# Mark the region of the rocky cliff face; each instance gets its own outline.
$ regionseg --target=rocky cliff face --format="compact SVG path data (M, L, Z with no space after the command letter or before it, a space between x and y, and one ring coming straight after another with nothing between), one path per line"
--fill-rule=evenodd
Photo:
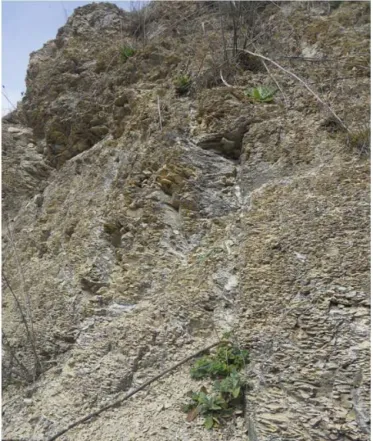
M181 409L186 393L200 384L189 377L189 365L185 365L125 403L66 433L60 440L312 440L369 440L369 353L369 161L366 152L369 117L369 75L370 15L368 2L259 3L235 4L158 2L137 13L126 13L108 2L79 7L54 39L30 57L25 98L15 113L3 121L3 437L44 441L73 421L107 404L230 330L238 344L249 349L251 358L245 372L249 384L245 398L245 411L219 430L208 431L196 422L188 423ZM239 45L266 56L300 76L341 117L349 132L292 76L241 51L232 59L234 29L239 29ZM248 87L281 86L281 90L270 104L251 100L243 93ZM128 47L136 49L131 57L122 54Z

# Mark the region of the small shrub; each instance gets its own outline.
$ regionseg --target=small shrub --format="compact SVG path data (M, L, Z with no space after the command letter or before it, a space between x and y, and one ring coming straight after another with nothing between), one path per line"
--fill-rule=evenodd
M245 365L248 360L248 350L241 350L240 348L233 346L228 346L224 345L219 348L216 356L222 360L225 360L229 366L235 370L241 370Z
M134 56L136 51L132 48L128 46L122 46L120 49L121 58L123 62L127 61L127 59L133 56Z
M205 356L197 360L192 368L190 373L192 378L197 379L208 378L206 377L214 378L225 377L243 368L248 358L248 351L231 346L224 345L218 348L217 353L213 356Z
M258 86L258 87L250 89L245 92L245 95L255 101L264 102L268 103L273 101L274 96L277 91L277 89L262 86Z
M237 399L240 395L242 391L243 382L237 372L231 372L230 376L220 381L216 381L214 384L215 391L219 392L224 395L225 400L231 401Z
M216 379L213 385L213 390L209 393L204 385L199 392L190 391L188 395L192 400L184 406L184 411L188 412L187 421L192 421L199 415L203 416L205 420L204 424L206 429L211 429L215 426L219 426L227 416L231 415L240 404L242 400L244 383L238 373L244 366L248 359L248 351L240 349L230 344L222 344L214 355L206 356L202 357L196 361L191 369L191 377L195 379L210 378Z
M187 419L189 422L194 420L199 415L204 416L205 420L205 426L207 429L211 429L215 426L223 424L223 419L231 415L240 403L243 395L242 394L244 384L237 373L235 372L225 379L215 382L211 393L208 393L207 389L203 386L199 392L189 392L189 396L192 400L184 406L184 411L188 413Z
M176 91L178 95L183 95L187 93L190 89L192 81L190 77L188 75L184 74L179 76L175 78L174 83Z
M351 150L356 151L362 155L367 155L370 151L370 128L366 128L350 133L347 138L347 144Z
M214 378L221 377L230 373L229 368L227 364L218 360L215 360L209 357L203 357L195 363L191 370L190 374L193 379L202 379L208 377Z
M205 427L210 430L215 425L221 425L221 417L232 413L233 408L230 408L230 403L224 399L220 393L208 393L205 387L202 387L199 392L190 392L189 395L192 401L186 405L184 409L188 414L187 419L189 422L194 420L199 415L205 416Z

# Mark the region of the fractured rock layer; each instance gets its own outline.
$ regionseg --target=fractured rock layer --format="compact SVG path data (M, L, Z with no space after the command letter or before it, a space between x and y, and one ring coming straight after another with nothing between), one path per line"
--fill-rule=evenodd
M251 357L244 374L247 381L244 414L237 413L221 428L207 431L201 418L189 423L181 409L188 392L205 384L191 379L186 364L124 403L67 432L60 440L249 440L369 440L369 353L369 162L360 143L369 121L369 3L240 3L237 7L256 40L256 49L306 79L344 121L354 136L346 143L346 133L295 78L260 63L243 53L227 67L221 30L232 36L232 7L215 2L156 2L146 7L146 15L126 12L109 3L97 3L78 8L54 39L31 55L25 97L15 113L3 121L3 319L3 437L43 441L76 420L109 403L230 331L237 344L248 349ZM274 74L283 91L270 103L254 102L244 92L249 88L272 83ZM181 75L190 76L190 87L182 97L175 89ZM136 49L132 57L123 58L123 46Z

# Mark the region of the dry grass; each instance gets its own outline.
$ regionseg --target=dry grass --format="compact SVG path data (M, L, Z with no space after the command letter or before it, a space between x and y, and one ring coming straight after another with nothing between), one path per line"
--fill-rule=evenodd
M360 129L352 132L348 136L346 141L348 148L362 156L366 156L370 154L370 148L371 138L370 127L364 127Z

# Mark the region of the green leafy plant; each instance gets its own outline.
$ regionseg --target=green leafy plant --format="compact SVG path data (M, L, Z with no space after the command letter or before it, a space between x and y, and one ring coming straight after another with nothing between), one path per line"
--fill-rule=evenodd
M243 383L238 373L233 371L230 376L220 381L215 381L214 386L214 390L221 393L225 395L225 399L230 401L239 398L240 394L241 394L242 390Z
M255 101L268 103L273 101L274 95L276 94L277 90L278 89L275 89L263 86L259 86L245 91L245 95Z
M136 52L132 47L128 46L122 46L120 49L121 58L123 62L127 61L127 59L135 55Z
M184 409L188 414L187 419L189 422L194 420L199 415L204 416L205 420L205 428L210 429L216 425L220 425L222 421L222 417L232 414L233 409L230 405L230 401L225 399L221 393L219 392L208 393L205 387L202 387L199 392L190 392L189 395L192 401L185 405Z
M229 376L232 372L236 372L244 367L245 363L248 359L248 351L240 349L234 346L222 345L218 349L215 355L211 356L205 356L197 360L196 361L190 371L191 377L195 379L200 379L209 377L212 378L216 378Z
M204 378L209 377L213 378L220 377L227 375L230 373L229 367L226 363L219 360L215 360L209 357L204 357L199 360L198 359L192 368L190 373L192 378L196 379L200 379Z
M176 77L174 81L175 89L178 95L183 95L187 93L190 89L192 82L191 78L188 75L184 74Z
M248 360L249 354L247 350L243 350L235 346L231 345L224 344L218 348L216 356L218 359L226 362L230 368L231 372L242 369L245 365Z
M187 420L192 421L199 415L204 416L206 429L211 429L216 426L222 424L224 418L232 414L235 408L240 405L243 394L244 383L239 375L238 371L242 369L248 360L248 351L239 348L229 343L222 343L218 348L215 354L201 357L195 362L190 371L191 377L198 380L204 378L211 378L215 380L211 394L204 385L199 392L190 392L188 395L192 400L183 407L188 414Z

